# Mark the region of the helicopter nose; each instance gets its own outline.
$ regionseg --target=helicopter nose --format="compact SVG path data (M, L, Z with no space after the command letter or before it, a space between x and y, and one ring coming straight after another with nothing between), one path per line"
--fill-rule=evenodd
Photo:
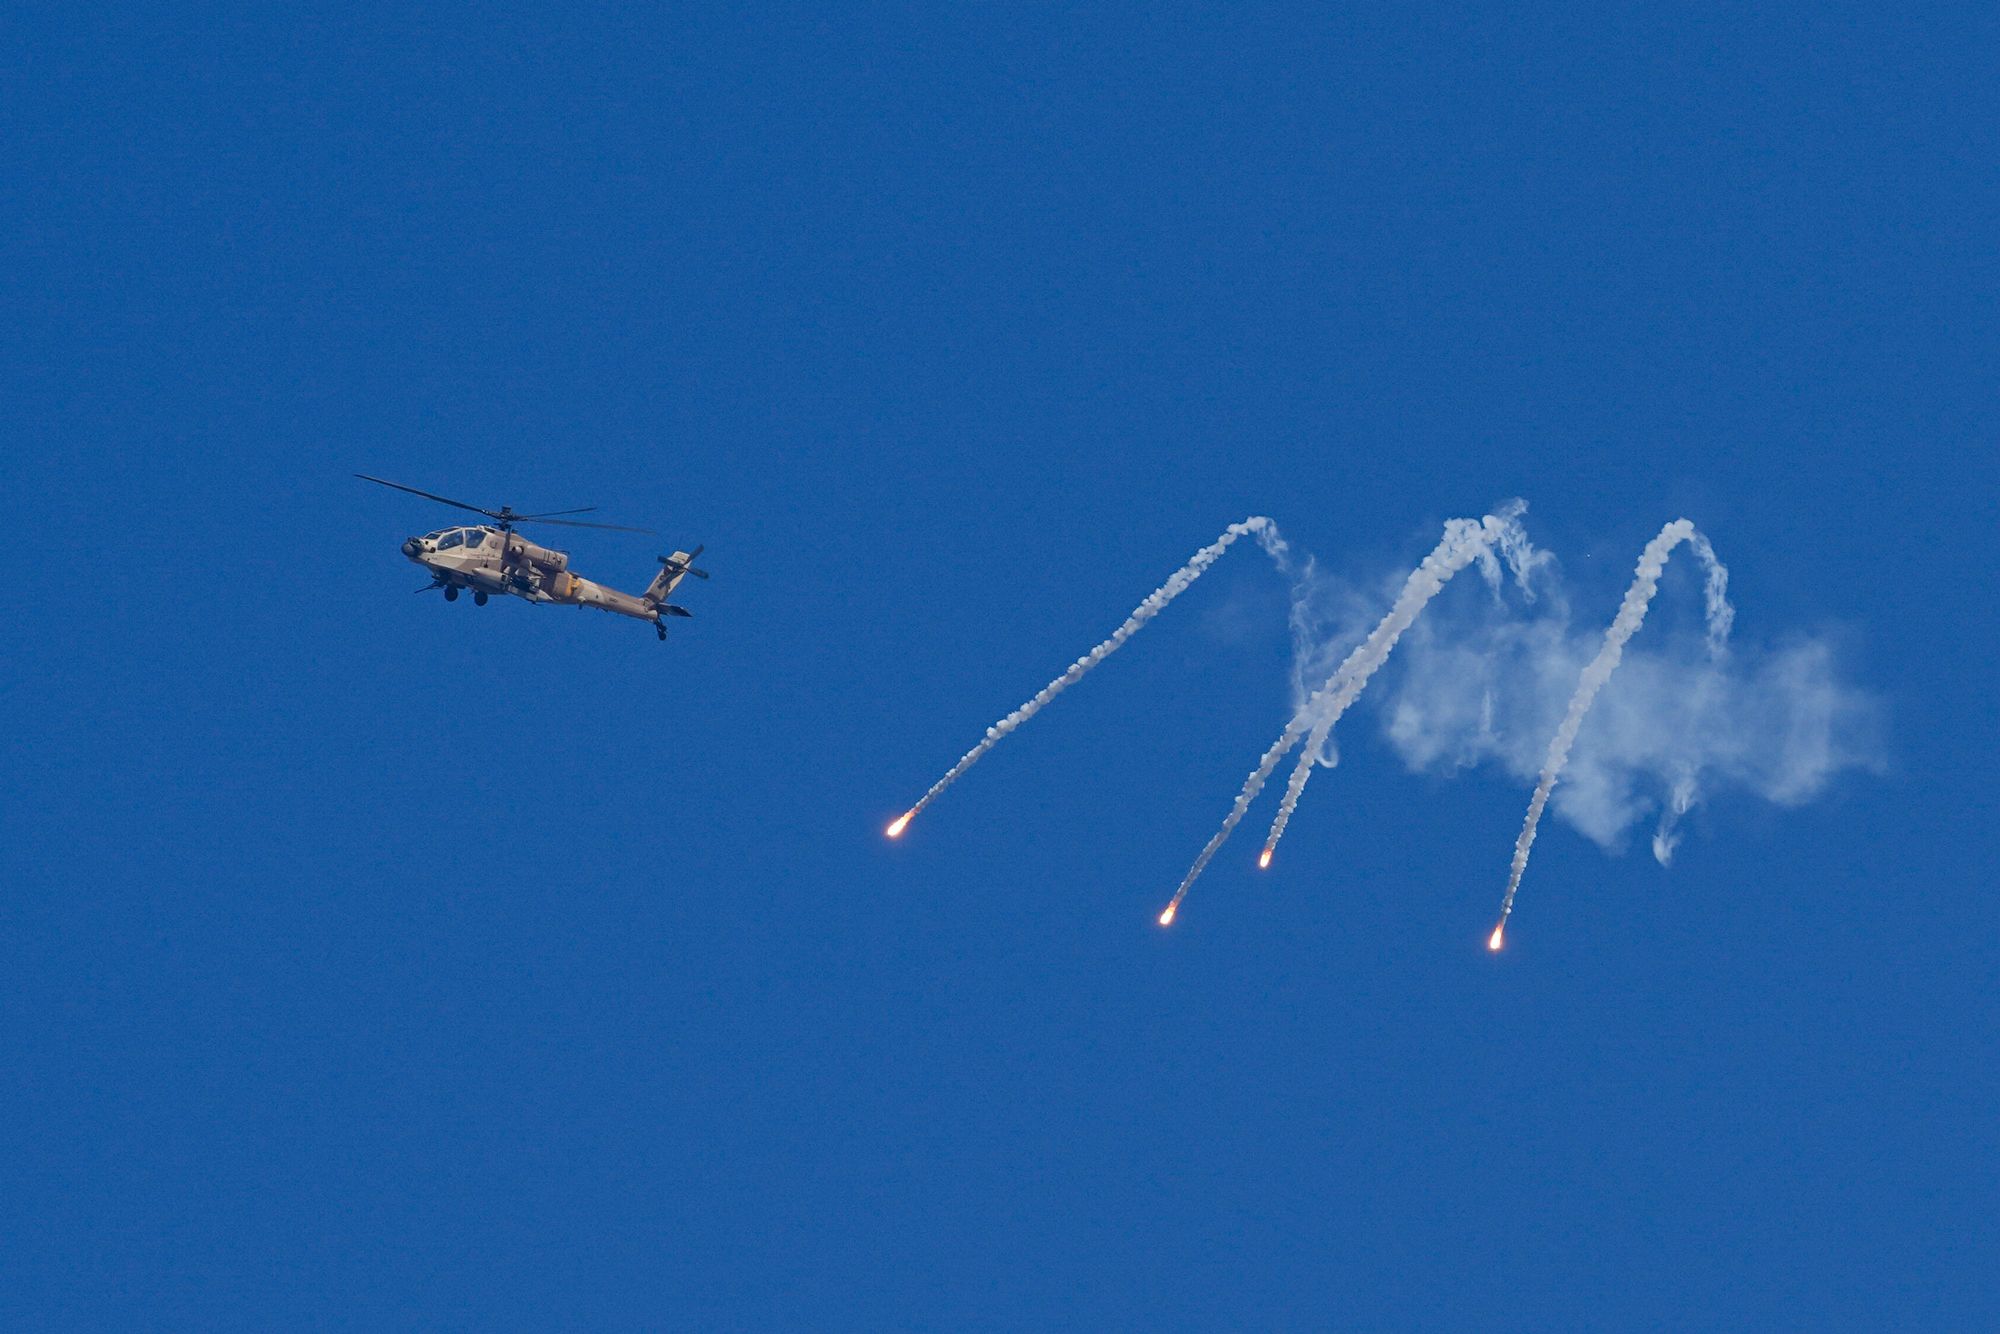
M402 545L401 549L407 557L415 558L419 551L419 546L417 540L413 538L405 541Z

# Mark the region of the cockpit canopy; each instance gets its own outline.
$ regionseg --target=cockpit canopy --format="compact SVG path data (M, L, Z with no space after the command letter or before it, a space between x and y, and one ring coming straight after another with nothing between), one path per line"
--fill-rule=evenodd
M442 551L462 547L469 550L481 547L492 535L492 530L481 527L442 530L425 535L425 539L435 550Z

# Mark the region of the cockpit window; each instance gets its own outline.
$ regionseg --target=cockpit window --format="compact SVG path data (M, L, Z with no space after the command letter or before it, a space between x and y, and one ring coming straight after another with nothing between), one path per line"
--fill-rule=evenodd
M440 551L458 546L463 541L463 534L461 530L453 530L444 534L437 546Z
M464 531L464 544L469 549L476 549L483 545L488 535L483 529L469 529Z

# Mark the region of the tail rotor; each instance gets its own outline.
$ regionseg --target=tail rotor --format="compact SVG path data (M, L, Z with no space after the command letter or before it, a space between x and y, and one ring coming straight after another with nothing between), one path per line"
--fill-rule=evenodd
M658 557L659 562L666 570L669 576L676 576L687 574L707 581L711 577L706 571L692 566L691 562L700 556L706 546L699 543L691 552Z

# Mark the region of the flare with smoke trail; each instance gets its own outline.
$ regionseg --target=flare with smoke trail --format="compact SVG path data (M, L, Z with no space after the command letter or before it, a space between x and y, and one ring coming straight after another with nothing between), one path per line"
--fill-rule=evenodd
M1327 727L1351 704L1425 606L1454 575L1478 558L1491 559L1491 548L1506 535L1511 542L1518 530L1518 516L1526 506L1516 502L1481 520L1451 520L1446 524L1443 539L1409 576L1395 604L1363 642L1352 651L1320 689L1300 707L1248 777L1222 825L1198 855L1159 919L1162 925L1170 925L1189 889L1232 833L1283 757L1311 730L1316 744L1306 754L1308 767L1325 735L1318 725L1325 718Z
M1293 584L1293 716L1247 779L1231 810L1157 919L1171 925L1187 894L1284 758L1309 737L1311 744L1295 772L1259 864L1268 864L1315 761L1326 753L1335 727L1406 636L1418 655L1391 734L1415 765L1451 750L1460 766L1482 755L1498 755L1513 773L1537 779L1488 948L1500 950L1537 829L1559 779L1569 777L1563 812L1593 837L1605 842L1644 806L1632 796L1632 774L1643 772L1669 788L1654 855L1668 861L1676 841L1675 821L1698 801L1701 781L1737 782L1781 803L1805 800L1832 771L1868 760L1832 734L1835 724L1866 725L1867 700L1832 683L1823 653L1792 653L1744 681L1727 645L1734 614L1727 595L1727 574L1704 537L1685 518L1666 525L1646 547L1620 608L1572 690L1556 733L1545 741L1542 681L1560 691L1592 646L1572 639L1559 585L1556 616L1517 631L1484 635L1479 648L1456 647L1425 669L1425 651L1440 612L1423 612L1456 574L1476 562L1499 598L1503 558L1528 601L1535 601L1534 571L1553 558L1534 552L1517 520L1524 506L1516 501L1481 520L1452 520L1437 547L1408 575L1392 608L1357 645L1360 624L1327 621L1308 597L1315 577L1310 559L1295 565L1271 521L1258 516L1233 525L1138 606L1119 629L1023 705L988 729L986 737L887 830L892 838L985 752L1112 652L1190 585L1241 536L1253 533ZM1704 567L1708 664L1694 683L1638 652L1589 747L1571 763L1580 728L1641 627L1673 550L1685 541ZM1533 705L1504 709L1511 718L1533 718L1526 733L1497 718L1495 670L1525 647L1530 657ZM1470 745L1457 747L1405 733L1403 713L1417 720L1418 732L1477 728ZM1786 739L1776 759L1760 741L1775 729ZM1605 771L1603 745L1624 748ZM1309 692L1338 654L1339 666ZM1449 698L1411 698L1443 689Z
M1258 863L1260 868L1268 867L1335 725L1365 687L1370 677L1387 659L1398 638L1449 579L1475 558L1480 561L1497 592L1500 576L1491 548L1499 545L1523 590L1533 596L1527 575L1540 561L1518 520L1526 505L1516 500L1476 524L1461 520L1454 523L1464 524L1462 552L1453 553L1457 563L1445 571L1399 623L1397 619L1402 603L1378 626L1374 635L1357 648L1301 710L1312 715L1310 735L1290 776ZM1441 552L1454 541L1453 530L1448 526ZM1393 632L1377 641L1393 625Z
M887 826L888 837L898 838L914 818L993 747L1116 650L1200 577L1238 538L1252 533L1283 570L1289 571L1288 548L1270 517L1253 516L1229 526L1216 541L1196 552L1192 558L1140 604L1116 630L1018 708L988 728L980 742L962 756L908 811Z
M1583 671L1562 720L1550 742L1513 856L1499 920L1489 940L1489 949L1499 950L1543 811L1566 762L1582 722L1599 692L1617 669L1626 644L1642 625L1671 551L1684 541L1692 544L1707 573L1705 592L1710 653L1723 653L1734 612L1726 600L1726 569L1716 560L1712 548L1687 519L1679 519L1666 525L1643 550L1632 582L1598 652Z

